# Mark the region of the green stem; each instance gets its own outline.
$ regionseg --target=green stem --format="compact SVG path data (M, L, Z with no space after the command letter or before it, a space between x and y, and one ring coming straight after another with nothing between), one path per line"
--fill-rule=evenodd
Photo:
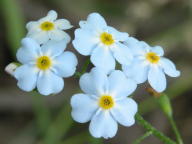
M86 71L90 63L90 59L87 59L82 67L82 68L81 72L76 72L75 75L76 78L80 78L82 74L84 74Z
M147 131L146 133L134 141L133 144L139 144L140 143L145 139L151 135L152 135L152 131Z
M177 127L175 122L173 118L174 117L168 117L169 120L175 134L176 138L178 144L183 144L183 141Z
M155 128L149 123L145 120L143 118L140 114L137 113L136 116L136 120L138 123L139 124L144 127L147 131L151 131L153 135L160 139L160 140L166 144L176 144L176 142L175 142L166 136Z

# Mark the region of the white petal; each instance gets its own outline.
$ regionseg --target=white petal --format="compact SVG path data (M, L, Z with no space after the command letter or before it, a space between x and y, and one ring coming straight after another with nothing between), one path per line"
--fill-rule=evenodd
M164 51L162 47L158 46L154 46L156 47L152 47L151 50L153 52L154 52L160 56L163 56L164 55Z
M93 29L91 30L96 29L102 29L107 27L107 25L104 19L100 14L96 13L92 13L88 15L87 21L86 24L83 20L84 24L83 25L81 20L80 23L80 25L82 28L91 29L89 30Z
M111 112L115 120L119 122L121 125L126 126L130 126L134 124L135 123L135 119L134 117L138 109L137 103L132 99L130 98L126 98L122 100L117 102L116 103L115 107L111 110Z
M81 20L79 23L80 28L86 28L87 24L87 21ZM90 26L90 25L89 24L89 26Z
M39 22L33 21L29 22L26 24L26 27L28 31L28 35L32 33L40 32L41 30L39 26Z
M89 127L89 130L92 136L97 138L101 138L101 137L105 138L105 139L114 137L116 135L118 128L117 122L116 122L110 114L109 111L100 111L100 112L95 114L92 119Z
M84 123L90 121L92 117L95 113L98 108L97 100L96 102L95 100L91 98L91 96L84 94L76 94L72 96L71 101L72 111L71 115L72 113L72 118L76 121L80 123Z
M19 88L23 90L28 92L33 90L36 86L37 79L38 73L37 69L35 69L35 67L27 65L23 65L19 67L15 70L14 75L14 76L18 81L18 83L17 84Z
M115 69L115 60L113 56L111 51L102 47L99 46L94 49L92 54L91 55L91 62L97 67L99 67L105 71L106 73L110 72L110 71Z
M131 64L132 60L133 60L133 56L131 50L126 46L120 43L116 43L116 46L110 49L113 51L113 54L116 59L120 64L123 64L127 65Z
M52 41L53 40L57 41L64 40L67 42L65 43L69 43L71 39L69 35L70 34L68 34L65 32L61 30L56 29L49 32L49 37Z
M31 38L38 42L40 44L46 43L49 39L49 36L47 32L45 31L42 31L38 32L32 32L27 34L27 37Z
M51 41L49 41L43 45L42 45L41 49L42 49L43 54L48 55L54 57L61 55L64 51L66 47L67 44L65 40L59 41L49 40Z
M114 39L118 41L125 41L128 37L129 36L128 33L122 32L117 31L115 28L108 26L107 28L109 33L113 35Z
M109 93L114 95L117 98L115 99L120 99L128 96L135 91L137 84L136 86L136 82L130 79L127 79L123 72L118 70L117 70L115 71L114 71L110 74L108 79L109 81Z
M99 95L102 94L107 91L108 87L108 81L107 76L101 69L97 68L92 68L91 72L89 73L84 74L80 77L80 81L79 81L81 89L87 94Z
M163 58L162 56L161 61L162 62L160 62L162 66L164 71L168 76L172 77L176 77L180 76L180 71L176 70L176 68L173 62L166 58Z
M50 10L47 15L47 16L40 19L39 22L50 21L52 22L57 19L57 12L53 10Z
M133 54L133 55L138 56L139 55L143 55L145 53L145 49L143 48L145 44L146 43L141 42L136 39L132 37L128 37L126 41L122 43L124 43L130 50L131 48L131 50Z
M60 29L65 30L69 29L73 27L67 19L58 19L60 20L56 20L55 23L56 27Z
M69 77L73 75L75 73L77 64L77 59L75 55L71 52L69 52L67 51L55 58L54 62L55 60L55 63L53 67L56 69L57 76L58 75L62 77Z
M143 63L143 61L136 59L134 59L132 64L128 66L127 65L123 65L122 68L123 72L127 75L127 77L132 79L136 81L139 84L145 82L147 80L148 72L149 67Z
M162 70L161 68L152 66L149 71L148 78L148 80L153 89L154 89L158 92L161 92L165 90L166 88L166 79L165 75Z
M37 88L40 94L45 95L56 94L60 92L61 92L64 87L64 82L62 78L54 74L53 72L49 71L44 71L46 72L41 72L38 77L37 84Z
M20 62L24 64L24 63L28 63L35 60L36 56L37 57L40 50L40 46L37 42L30 38L24 38L21 43L22 43L22 47L18 50L16 56L19 62Z
M76 29L75 32L75 38L72 43L73 43L74 48L81 54L86 56L91 54L93 50L97 45L97 43L93 40L94 36L92 32L87 30L81 29Z

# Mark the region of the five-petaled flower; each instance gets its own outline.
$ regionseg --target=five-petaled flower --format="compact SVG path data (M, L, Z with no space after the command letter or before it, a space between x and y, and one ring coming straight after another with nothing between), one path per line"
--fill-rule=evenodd
M166 74L171 77L176 77L180 76L180 71L176 70L176 68L174 64L168 59L164 57L163 58L164 53L163 49L159 46L151 47L147 44L144 42L139 42L140 44L133 48L134 59L132 64L128 66L127 65L123 65L122 68L126 75L130 78L134 79L138 84L141 83L145 82L148 78L149 83L153 89L154 88L157 92L161 92L165 90L166 88L166 79L165 74ZM124 44L128 44L130 42L128 42Z
M131 95L136 88L136 84L133 80L126 78L124 73L118 70L112 72L109 76L101 69L97 68L93 68L90 73L87 73L81 76L80 81L80 87L84 93L77 94L73 95L71 100L72 110L72 116L74 120L80 123L84 123L90 121L89 132L90 130L91 135L97 138L101 137L108 138L114 137L117 131L118 127L117 122L124 126L129 126L134 125L135 121L134 117L137 111L137 105L135 101L127 96Z
M80 24L80 28L75 30L75 38L73 41L73 45L76 50L81 54L86 56L91 55L91 62L96 66L101 68L107 72L109 72L114 69L115 69L115 58L120 64L124 64L127 65L131 63L133 57L131 52L129 48L122 43L124 41L129 38L128 33L118 31L112 27L108 26L107 25L103 17L97 13L93 13L88 16L87 21L80 21L79 26Z
M36 87L40 94L45 95L55 94L60 92L63 89L64 85L64 81L61 77L68 77L72 76L75 72L77 63L77 59L75 55L72 53L68 51L64 52L64 51L66 47L66 42L65 40L59 41L49 41L45 44L41 46L34 40L30 38L26 38L22 40L22 47L18 50L17 54L17 58L20 63L22 63L22 65L17 68L14 73L15 78L18 80L18 87L25 91L31 91L35 89Z
M72 28L72 26L68 20L64 19L60 19L56 20L57 18L57 14L54 10L50 10L52 11L49 11L46 17L42 18L37 21L33 21L28 23L26 26L26 27L28 31L27 37L33 38L34 39L40 43L40 44L45 43L50 39L53 40L59 41L64 39L68 43L70 40L70 36L65 32L62 30L66 30Z

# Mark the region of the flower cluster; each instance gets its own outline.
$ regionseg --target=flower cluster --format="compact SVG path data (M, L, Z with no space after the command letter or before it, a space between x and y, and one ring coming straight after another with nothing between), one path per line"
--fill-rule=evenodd
M150 86L158 92L164 91L166 87L166 81L165 74L172 77L178 77L181 73L175 69L175 65L169 60L163 57L164 51L160 46L151 47L146 43L129 36L127 33L118 31L112 27L107 25L103 17L97 13L93 13L88 16L87 21L79 21L80 28L75 30L75 38L73 41L74 48L81 54L85 56L90 56L90 60L96 68L93 68L90 73L84 74L80 79L80 87L84 93L77 94L73 95L71 100L72 110L72 116L75 121L82 123L90 121L89 131L93 136L98 138L100 137L109 138L114 137L117 131L117 122L124 126L130 126L134 124L134 117L137 111L137 105L135 101L127 96L135 91L137 84L143 83L148 79ZM122 66L122 71L115 70L115 60Z
M80 28L75 30L75 37L72 43L75 49L81 54L85 56L90 56L90 60L94 66L89 73L84 73L80 78L79 84L83 93L74 94L71 99L72 113L72 118L79 123L85 123L90 121L89 131L93 137L100 138L100 137L109 138L114 137L117 131L118 127L117 123L127 127L132 126L135 122L134 118L138 108L137 104L133 99L129 97L136 89L137 85L148 81L152 88L158 92L163 92L166 88L166 79L165 74L171 77L178 77L180 73L169 59L163 57L164 53L163 49L159 46L151 47L146 43L129 36L128 33L120 32L107 24L103 17L97 13L93 13L88 16L87 21L79 21ZM56 20L57 14L55 11L51 10L46 17L34 22L29 22L27 25L28 33L21 43L22 44L17 53L17 58L20 63L20 66L10 65L5 69L10 73L14 71L12 74L18 81L18 87L25 91L37 90L40 94L45 95L55 94L61 92L64 86L64 82L63 78L70 77L75 73L77 64L77 58L73 53L65 50L70 40L70 37L66 32L62 31L72 27L69 21L65 19ZM122 66L122 70L116 70L116 61Z
M45 95L55 94L61 92L64 86L64 82L63 78L70 77L75 73L77 64L77 59L75 55L71 52L65 50L70 40L70 36L61 30L71 28L70 24L67 20L63 19L56 20L57 14L54 10L49 11L47 16L41 19L36 22L29 22L27 25L28 32L27 37L22 40L21 44L21 48L19 48L16 55L18 60L21 64L14 72L14 76L18 81L17 85L21 89L25 91L31 91L37 89L40 94Z

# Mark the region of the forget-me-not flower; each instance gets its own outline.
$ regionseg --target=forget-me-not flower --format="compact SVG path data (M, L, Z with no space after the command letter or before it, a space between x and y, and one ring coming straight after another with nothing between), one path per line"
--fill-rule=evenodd
M53 10L52 10L48 12L47 16L42 18L37 21L34 21L27 23L26 27L28 31L28 32L27 36L34 39L40 43L40 44L45 43L50 39L51 40L55 40L59 41L63 39L65 39L67 43L70 41L70 36L65 32L62 30L66 30L72 28L72 26L68 20L64 19L60 19L56 20L57 18L57 13Z
M114 69L115 69L115 60L117 60L120 64L124 64L127 65L131 63L133 57L131 52L129 48L125 45L122 42L129 38L128 33L122 32L117 31L116 29L112 27L107 25L104 19L100 14L96 13L91 13L88 17L86 21L80 21L79 26L80 24L80 28L75 30L75 38L73 41L73 45L76 50L81 54L86 56L90 55L91 57L91 62L96 66L101 68L107 72L109 72Z
M101 137L108 138L114 137L117 131L118 127L118 123L124 126L131 126L136 122L134 117L137 111L137 105L135 101L127 96L128 96L134 92L136 88L136 84L133 80L126 78L125 74L121 71L117 70L113 71L109 76L101 69L97 68L93 68L90 73L87 73L81 76L80 81L80 87L84 93L77 94L73 95L71 100L72 112L72 116L74 120L80 123L84 123L90 121L89 130L92 136L99 138Z
M148 81L152 88L156 90L157 92L161 92L165 90L166 88L166 79L165 74L166 74L171 77L176 77L180 76L180 71L176 70L176 68L173 62L168 59L164 57L163 58L164 53L163 48L159 46L151 47L147 44L144 42L137 42L140 43L134 50L133 48L134 58L133 62L131 65L127 66L128 65L123 65L122 68L125 74L130 78L134 79L138 84L141 83L145 82L148 78ZM128 42L124 43L127 44L131 44Z
M72 76L75 72L77 63L77 59L75 55L71 52L67 51L64 52L64 51L66 47L66 42L65 40L59 41L49 41L45 44L41 46L34 40L30 38L24 38L22 41L22 47L18 50L17 54L17 58L20 63L22 63L22 65L17 68L14 73L15 78L18 80L18 84L17 82L18 87L25 91L31 91L37 88L38 92L43 95L47 95L59 93L63 88L64 86L64 82L63 77L68 77Z

